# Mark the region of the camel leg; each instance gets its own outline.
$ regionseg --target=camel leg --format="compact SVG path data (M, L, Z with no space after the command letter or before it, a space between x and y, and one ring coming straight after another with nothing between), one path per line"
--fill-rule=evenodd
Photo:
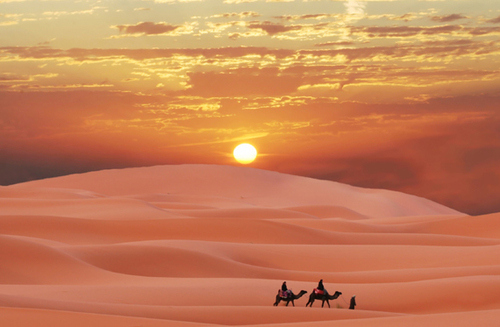
M327 303L329 308L330 308L330 304L328 299L326 299L326 303Z
M278 296L277 295L275 303L272 305L277 306L278 306L278 305L281 300L282 299Z

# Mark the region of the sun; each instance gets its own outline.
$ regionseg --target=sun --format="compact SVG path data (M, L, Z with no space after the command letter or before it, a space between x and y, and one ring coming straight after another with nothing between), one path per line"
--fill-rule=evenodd
M242 143L235 147L233 154L234 158L240 163L244 164L248 164L252 162L256 159L257 155L257 151L253 145L246 143Z

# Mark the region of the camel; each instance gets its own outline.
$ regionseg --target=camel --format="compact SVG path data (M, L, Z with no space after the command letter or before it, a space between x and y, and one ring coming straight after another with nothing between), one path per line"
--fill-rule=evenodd
M277 306L280 302L281 301L286 301L286 306L288 306L289 302L292 302L293 307L294 305L294 300L298 299L308 292L304 290L302 290L297 294L295 295L290 289L289 292L291 295L285 298L281 297L280 292L279 290L278 293L276 296L276 300L274 304L272 305Z
M320 294L316 294L313 289L313 291L309 296L309 300L306 305L306 308L309 304L311 308L313 304L316 299L318 300L322 300L322 306L320 307L323 307L325 302L325 300L328 305L329 308L330 306L329 300L334 300L338 298L342 293L338 291L336 291L334 295Z

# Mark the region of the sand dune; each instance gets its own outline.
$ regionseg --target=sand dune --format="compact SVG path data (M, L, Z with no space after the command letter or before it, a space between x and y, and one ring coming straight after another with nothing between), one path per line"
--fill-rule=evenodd
M476 325L493 326L500 320L500 214L469 216L422 198L390 191L364 189L336 183L248 168L202 165L180 165L102 171L29 182L0 188L0 312L3 326L222 326L465 326ZM329 292L342 291L342 296L330 302L331 308L321 308L321 301L316 301L311 309L305 307L308 297L321 278ZM272 305L283 280L296 293L302 290L309 292L289 307ZM349 299L356 293L357 310L347 310Z
M439 214L449 214L458 212L428 200L393 191L364 189L343 184L249 168L209 165L179 165L177 166L161 166L115 170L107 170L23 183L11 187L14 192L31 192L46 189L66 189L69 194L81 193L74 190L85 190L86 194L102 194L108 196L130 196L144 194L157 194L199 196L211 197L217 204L217 199L236 200L240 203L264 207L291 207L316 205L341 206L371 217L378 217Z

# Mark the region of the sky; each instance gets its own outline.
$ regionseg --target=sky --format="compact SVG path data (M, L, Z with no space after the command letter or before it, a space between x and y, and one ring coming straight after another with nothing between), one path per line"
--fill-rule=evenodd
M0 0L0 185L102 169L171 164L206 164L239 165L231 155L235 146L243 142L254 144L260 154L250 167L334 181L362 187L390 189L424 197L466 213L476 215L500 211L500 4L498 0L419 1L415 0L372 1L298 0L68 0Z

